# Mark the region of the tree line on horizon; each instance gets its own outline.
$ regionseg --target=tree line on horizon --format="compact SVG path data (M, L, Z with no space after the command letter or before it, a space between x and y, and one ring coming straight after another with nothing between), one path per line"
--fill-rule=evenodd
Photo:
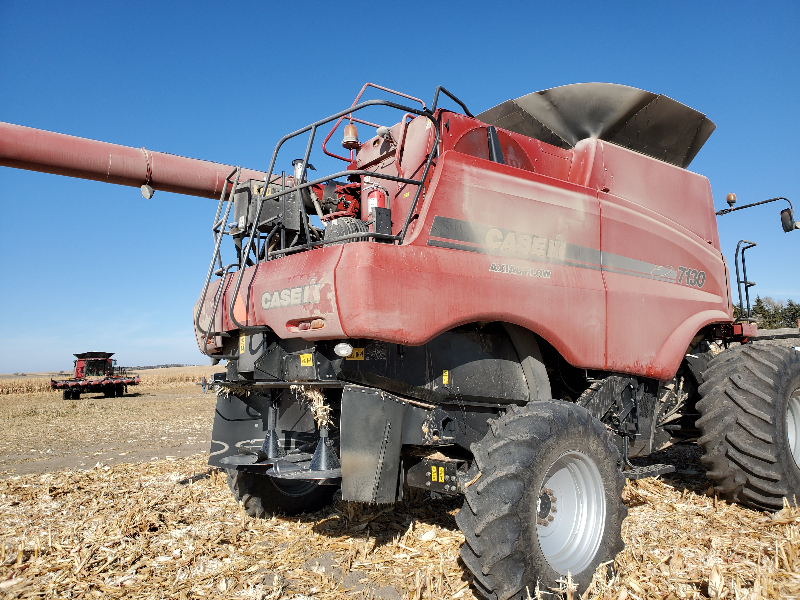
M755 302L752 306L751 317L756 320L759 327L765 329L794 328L800 327L800 305L789 298L786 302L774 299L768 296L763 298L757 296ZM740 315L738 304L734 308L734 316L738 318Z

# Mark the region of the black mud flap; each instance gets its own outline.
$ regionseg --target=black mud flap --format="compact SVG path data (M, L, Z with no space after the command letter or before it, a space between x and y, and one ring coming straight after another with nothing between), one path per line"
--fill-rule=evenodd
M428 410L412 405L393 395L376 389L347 385L344 390L342 398L340 445L342 476L342 496L344 500L366 502L375 504L393 503L399 498L402 491L402 480L400 476L400 451L403 443L423 444L426 418L431 414Z

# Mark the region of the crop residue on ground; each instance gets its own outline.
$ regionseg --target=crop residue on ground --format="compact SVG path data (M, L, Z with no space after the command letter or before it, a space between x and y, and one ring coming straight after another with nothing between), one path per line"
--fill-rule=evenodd
M203 456L138 464L101 465L88 470L10 477L0 481L0 591L7 598L54 597L199 598L218 597L272 599L306 596L312 598L474 598L468 578L457 556L463 538L453 523L458 501L435 501L413 490L405 501L392 509L341 503L308 517L259 520L248 517L233 500L221 471L207 467ZM800 509L788 508L773 516L747 510L676 484L651 479L628 484L624 493L630 512L623 531L627 547L607 569L600 569L587 597L620 600L626 598L786 598L800 595Z

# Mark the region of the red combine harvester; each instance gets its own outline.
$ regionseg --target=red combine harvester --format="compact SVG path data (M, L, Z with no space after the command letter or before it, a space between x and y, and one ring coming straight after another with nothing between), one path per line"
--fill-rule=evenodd
M64 400L78 400L81 394L94 393L103 393L104 397L122 397L127 391L127 386L134 386L140 384L140 378L136 375L129 375L126 369L116 367L116 360L111 359L114 353L100 352L86 352L75 355L73 378L65 380L56 381L51 379L51 390L62 390Z
M728 268L722 254L709 181L686 169L716 126L702 114L665 96L619 85L592 83L559 87L507 101L474 117L463 102L439 86L429 107L420 99L367 83L349 107L281 138L264 173L0 124L0 165L139 186L147 199L158 189L220 199L213 221L214 250L193 318L200 351L228 367L213 380L219 390L209 463L228 470L230 488L251 515L297 514L326 506L340 487L344 501L396 503L407 486L465 499L456 519L467 540L460 553L479 593L491 599L525 598L526 588L549 588L568 574L585 590L597 565L611 560L623 546L619 530L627 512L620 495L625 479L667 474L675 467L640 458L675 443L698 442L718 492L731 500L774 511L800 491L800 363L797 329L770 334L767 342L748 318L735 319ZM310 159L342 160L339 171L310 180ZM282 146L305 135L304 156L283 157ZM401 100L360 100L369 85ZM780 215L784 232L798 228L790 204ZM333 134L344 123L343 154L327 147ZM371 109L384 120L389 109L396 111L391 127L366 120ZM443 94L461 108L455 112L437 106ZM362 142L356 127L371 127L375 133ZM232 253L223 259L225 237Z

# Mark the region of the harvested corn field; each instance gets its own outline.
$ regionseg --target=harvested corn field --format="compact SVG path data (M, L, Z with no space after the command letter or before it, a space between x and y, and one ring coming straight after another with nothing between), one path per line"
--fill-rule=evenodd
M13 477L0 481L0 560L0 589L7 597L250 598L475 598L457 555L463 538L454 525L458 502L431 500L415 492L393 510L340 503L321 512L294 519L250 519L232 500L222 471L208 468L202 456L140 464L100 465L87 471ZM628 485L624 494L631 513L622 529L628 548L616 558L615 575L598 573L589 598L787 598L799 595L800 510L788 508L772 517L718 501L676 480L669 482L650 480Z
M213 393L203 394L198 383L204 374L208 379L215 368L164 369L145 377L144 383L121 398L103 398L101 394L89 394L76 401L62 399L59 392L5 395L0 401L0 471L17 474L40 473L67 468L72 469L90 468L98 462L139 462L169 456L185 456L208 450L215 400Z
M398 507L368 507L340 502L318 513L291 519L252 520L233 500L222 471L206 466L206 452L215 399L192 384L165 388L137 397L67 401L30 396L7 396L2 403L4 477L0 483L0 595L7 598L106 597L143 598L347 598L382 599L476 598L457 555L463 538L454 523L459 501L434 500L412 490ZM622 530L628 548L596 578L586 597L618 600L643 598L800 598L800 509L788 508L774 516L731 505L707 495L708 483L694 446L678 446L654 458L677 465L678 474L628 484L623 495L630 512ZM39 455L10 462L7 457L31 444L57 452L60 460L85 463L56 470ZM175 451L192 446L197 450L189 457Z

